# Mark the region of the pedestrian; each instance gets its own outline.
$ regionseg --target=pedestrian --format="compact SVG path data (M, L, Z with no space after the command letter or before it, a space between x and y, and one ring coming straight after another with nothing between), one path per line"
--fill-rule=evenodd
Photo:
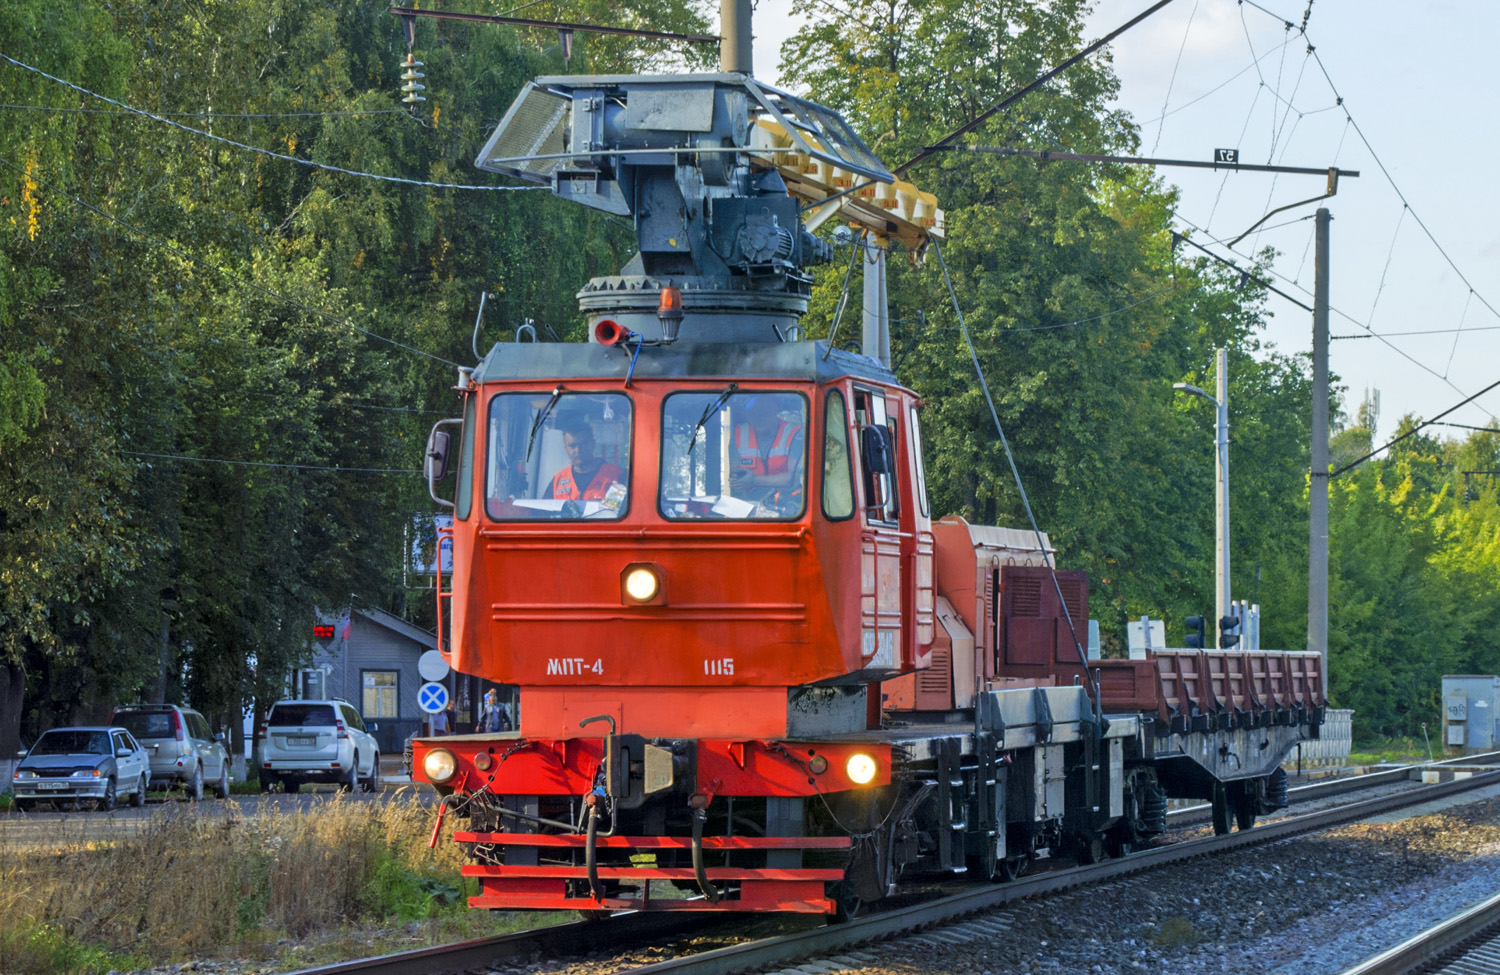
M452 734L454 727L450 720L449 712L445 709L432 714L430 721L432 736L443 736Z
M513 723L507 709L500 704L498 691L492 688L486 693L484 706L481 714L479 723L475 729L476 733L493 733L504 732L513 730Z
M450 702L447 706L442 714L446 720L447 734L457 734L457 717L454 705Z

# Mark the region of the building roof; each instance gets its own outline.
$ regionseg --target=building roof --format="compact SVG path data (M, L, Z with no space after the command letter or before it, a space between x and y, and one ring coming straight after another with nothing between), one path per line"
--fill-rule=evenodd
M436 638L433 632L417 626L395 615L376 608L354 610L355 614L421 645L425 649L436 649Z

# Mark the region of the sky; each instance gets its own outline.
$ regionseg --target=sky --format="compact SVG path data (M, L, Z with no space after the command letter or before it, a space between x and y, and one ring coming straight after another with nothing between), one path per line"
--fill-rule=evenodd
M1500 379L1500 185L1490 171L1500 135L1500 100L1494 96L1493 39L1500 35L1500 2L1487 0L1273 0L1176 0L1114 41L1107 49L1122 86L1116 106L1130 112L1141 129L1141 156L1210 161L1216 148L1237 148L1241 162L1358 171L1360 177L1340 179L1336 196L1277 214L1231 250L1227 244L1277 207L1320 196L1327 178L1161 167L1158 175L1181 190L1176 225L1198 242L1244 266L1262 248L1275 247L1273 285L1312 305L1314 212L1319 205L1330 209L1330 368L1345 389L1345 410L1353 415L1369 389L1380 394L1376 444L1386 441L1404 414L1430 419ZM779 72L779 45L798 27L789 0L758 0L755 15L755 75L797 91L796 79ZM1284 353L1309 353L1312 314L1272 294L1266 340ZM1151 0L1098 0L1083 32L1086 43L1102 36L1151 6ZM1500 414L1500 387L1444 418L1445 423L1483 425ZM1463 428L1432 427L1425 432L1463 438Z

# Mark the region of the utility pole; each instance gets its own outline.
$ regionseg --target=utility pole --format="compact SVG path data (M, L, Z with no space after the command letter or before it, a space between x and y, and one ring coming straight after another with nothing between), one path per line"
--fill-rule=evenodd
M1223 620L1231 612L1230 556L1228 400L1227 347L1217 349L1216 405L1217 409L1216 440L1216 620ZM1216 632L1221 625L1216 622Z
M1328 674L1328 598L1327 593L1329 470L1328 434L1329 253L1330 210L1320 207L1316 212L1315 235L1315 284L1313 318L1313 397L1311 417L1311 455L1307 650L1319 652L1321 659L1322 692L1326 699Z
M1173 389L1202 398L1214 404L1216 411L1215 440L1215 477L1216 481L1215 502L1216 524L1215 599L1214 645L1221 645L1223 633L1220 621L1231 614L1229 486L1228 449L1229 445L1227 347L1220 347L1216 354L1216 396L1211 396L1202 389L1186 383L1175 383Z

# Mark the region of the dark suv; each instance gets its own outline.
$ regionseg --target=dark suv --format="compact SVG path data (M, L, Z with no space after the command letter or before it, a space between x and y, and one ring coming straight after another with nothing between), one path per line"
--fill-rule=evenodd
M130 705L115 709L109 724L127 729L145 747L150 759L150 780L153 787L166 788L176 783L182 783L190 799L201 799L207 782L222 799L229 797L231 758L225 744L225 734L213 734L204 716L194 710L171 705Z

